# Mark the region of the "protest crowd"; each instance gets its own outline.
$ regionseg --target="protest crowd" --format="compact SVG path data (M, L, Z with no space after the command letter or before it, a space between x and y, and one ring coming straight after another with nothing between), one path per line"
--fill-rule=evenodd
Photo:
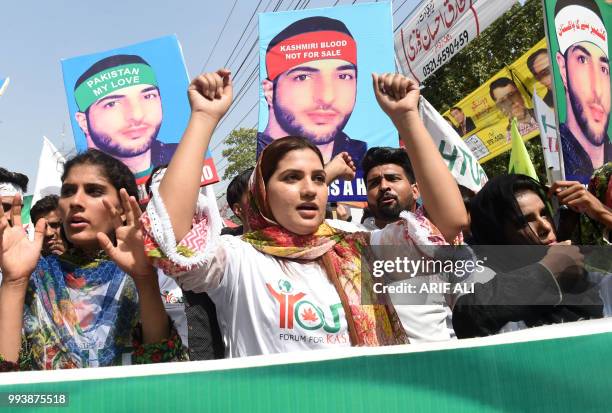
M194 77L187 90L191 112L186 130L170 157L167 144L158 143L152 157L157 159L142 192L130 166L98 148L83 150L64 163L59 194L42 197L30 208L31 234L24 229L22 211L29 178L18 172L0 168L0 372L95 367L229 358L358 346L389 346L475 338L546 325L612 316L612 267L609 252L612 224L612 161L593 168L588 186L573 180L557 180L548 186L529 176L514 172L492 177L477 191L458 184L422 118L420 88L417 81L398 73L359 73L371 77L371 91L402 142L402 148L371 146L345 135L336 135L335 143L324 148L276 112L267 129L255 166L236 175L227 189L227 202L242 226L227 228L214 201L202 189L202 154L207 153L214 130L235 102L232 73L226 68ZM143 59L101 60L76 83L75 94L85 135L96 143L94 115L98 109L96 98L82 87L90 77L114 67L135 67L150 78L147 93L155 93L156 82ZM351 181L362 170L368 210L359 223L327 200L330 186L336 180ZM385 265L397 259L434 261L441 256L450 263L463 262L462 271L426 270L411 274ZM392 293L404 281L420 287L432 284L436 278L466 287L418 295ZM267 91L279 98L289 65L269 76ZM344 82L356 75L356 57L347 53L341 75ZM330 24L324 33L339 32L350 47L352 39L347 29L319 19L316 24ZM473 129L460 108L451 110L463 123L461 133ZM479 262L479 246L490 248L489 259L482 265L465 265ZM316 114L320 124L331 115ZM315 76L314 70L297 76Z
M170 164L151 175L151 198L142 213L132 172L116 159L94 148L75 156L65 164L60 195L43 198L31 209L36 228L31 242L21 224L22 197L29 179L20 173L0 169L0 192L3 208L1 222L0 351L1 371L89 367L226 357L237 357L348 346L379 346L483 336L513 329L609 316L612 287L609 275L598 278L590 298L581 305L564 303L565 293L574 291L577 284L592 283L577 245L608 245L612 226L611 162L596 170L587 191L580 183L559 181L549 188L522 174L493 177L474 197L463 196L418 115L419 86L401 74L372 74L373 89L378 103L396 127L406 149L370 147L363 160L370 218L362 224L325 218L328 183L339 177L350 179L357 169L348 152L339 154L325 165L318 147L299 135L274 140L259 156L256 167L234 178L227 193L243 224L241 234L221 235L222 223L209 214L209 200L200 193L201 157L217 124L232 104L232 74L224 69L196 77L189 86L191 119ZM376 297L361 269L374 244L392 246L407 253L417 245L464 245L466 240L477 245L549 245L545 255L529 268L494 267L489 281L476 284L475 290L440 305L395 305L386 297ZM174 280L208 319L203 323L188 310L176 316L167 312L161 298L159 273ZM563 239L551 211L551 199L569 208L574 227ZM500 295L525 294L517 304L500 304ZM290 328L299 323L309 335L284 333L280 328ZM178 334L186 324L189 334ZM333 323L325 312L330 307Z

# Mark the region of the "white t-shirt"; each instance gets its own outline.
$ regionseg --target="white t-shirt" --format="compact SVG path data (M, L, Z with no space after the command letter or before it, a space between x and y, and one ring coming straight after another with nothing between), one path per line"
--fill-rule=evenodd
M159 196L153 188L154 195L143 218L146 233L154 242L163 258L157 264L185 290L198 293L206 291L216 306L218 319L227 348L227 357L238 357L274 353L345 347L350 346L346 317L338 294L322 266L316 261L307 262L278 258L258 251L252 245L234 236L219 236L220 223L208 211L208 200L199 197L193 228L184 238L183 251L187 248L190 252L187 256L178 249L170 219ZM375 244L396 245L428 245L429 230L414 215L406 212L398 222L370 233L372 240L378 240ZM177 268L193 268L186 272L180 272Z
M197 292L206 291L216 305L219 324L227 346L227 356L234 357L350 346L346 317L338 294L321 266L316 262L299 262L291 260L282 260L258 251L250 244L237 237L227 235L221 236L210 265L184 274L176 279L183 288Z

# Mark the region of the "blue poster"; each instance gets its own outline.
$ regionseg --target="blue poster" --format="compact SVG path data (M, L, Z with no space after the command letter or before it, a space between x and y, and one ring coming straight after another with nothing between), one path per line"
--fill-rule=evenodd
M349 153L358 167L357 178L352 182L335 181L329 188L330 201L366 200L366 190L360 165L368 148L378 146L398 147L397 132L391 122L378 105L373 91L371 73L395 72L394 59L391 2L381 2L338 7L259 14L260 61L259 118L257 152L276 139L289 135L304 136L317 145L326 163L337 154L345 151Z
M141 190L141 199L146 197L142 190L154 167L169 163L189 120L190 108L186 92L189 80L181 48L176 36L172 35L113 50L61 60L69 112L77 151L81 152L89 148L97 148L124 162L134 174ZM212 158L208 153L204 160L203 185L219 181Z

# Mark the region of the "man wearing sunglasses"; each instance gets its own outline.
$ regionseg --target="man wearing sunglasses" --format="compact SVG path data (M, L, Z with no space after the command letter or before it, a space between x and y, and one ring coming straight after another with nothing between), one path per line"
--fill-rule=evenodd
M510 132L510 125L512 118L517 118L518 125L518 129L521 135L524 136L534 131L538 130L538 124L534 117L533 110L527 108L522 96L514 82L510 79L506 77L501 77L490 83L490 95L498 108L504 115L508 117L507 136L508 143L511 139Z

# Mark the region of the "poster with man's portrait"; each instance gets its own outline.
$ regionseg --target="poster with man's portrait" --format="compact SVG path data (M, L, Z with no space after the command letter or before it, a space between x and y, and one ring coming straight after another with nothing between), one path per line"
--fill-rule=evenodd
M587 184L594 170L606 163L612 161L612 125L610 125L611 91L609 60L610 52L609 32L612 27L612 6L609 1L599 0L544 0L546 28L554 79L553 83L557 107L558 131L561 147L564 178Z
M348 152L358 167L357 178L352 182L334 182L329 189L330 201L351 200L364 200L366 195L360 164L368 148L378 146L398 147L397 132L389 119L379 107L373 94L371 73L395 72L394 59L391 4L387 2L285 12L259 14L260 64L260 95L257 153L274 140L290 135L304 136L318 146L326 163L340 152Z
M549 69L545 40L543 38L513 62L502 69L463 99L456 103L443 114L444 118L463 139L481 164L511 149L511 139L510 126L512 119L516 118L518 131L525 141L540 135L540 130L534 97L539 101L549 102L553 106L552 97L546 86L549 79L546 74ZM552 131L554 135L554 121L552 121Z
M139 189L141 200L147 198L144 185L155 167L169 163L189 120L190 110L186 92L189 80L180 45L175 35L116 49L62 60L63 76L71 122L77 151L81 152L91 148L96 148L122 161L134 173ZM212 157L209 153L204 158L203 185L219 181Z

